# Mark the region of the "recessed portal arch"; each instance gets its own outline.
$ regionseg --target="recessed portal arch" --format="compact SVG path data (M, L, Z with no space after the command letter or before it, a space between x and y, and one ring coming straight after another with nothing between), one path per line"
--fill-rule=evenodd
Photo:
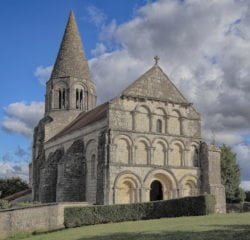
M128 172L124 172L124 174L119 175L116 179L114 185L114 203L119 204L134 203L140 201L139 190L141 186L140 181L137 176L132 173Z
M177 182L175 178L171 173L167 171L162 169L157 169L159 170L154 170L148 173L144 181L143 185L146 190L144 194L146 194L144 197L145 201L150 201L170 199L176 197L178 197L177 191L178 187L177 186ZM161 197L161 193L162 191L162 195Z
M160 181L156 180L155 180L151 183L150 188L150 201L154 201L163 200L163 187Z

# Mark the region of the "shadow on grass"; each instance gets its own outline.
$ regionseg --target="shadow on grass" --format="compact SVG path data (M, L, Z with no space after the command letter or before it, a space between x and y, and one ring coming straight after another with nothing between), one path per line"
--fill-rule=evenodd
M186 231L162 231L153 233L151 232L147 233L147 232L141 233L143 232L133 233L118 233L99 236L85 237L79 238L75 240L250 240L250 225L221 225L219 230L202 231L198 232ZM215 225L210 227L214 227L218 228L219 227Z

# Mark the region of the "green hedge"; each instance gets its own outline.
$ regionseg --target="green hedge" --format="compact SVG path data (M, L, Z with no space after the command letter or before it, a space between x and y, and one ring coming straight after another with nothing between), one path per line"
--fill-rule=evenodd
M0 200L0 209L7 209L11 207L11 205L7 200L1 199Z
M243 203L237 203L227 204L227 213L235 213L250 212L250 202L243 202L245 203L241 202Z
M148 219L154 219L166 217L194 216L211 214L215 212L215 198L211 195L205 195L203 196L191 197L187 197L176 199L159 201L142 203L112 205L86 206L88 207L71 207L65 208L64 212L65 218L65 227L76 227L86 225L90 225L103 223L116 222L139 220Z

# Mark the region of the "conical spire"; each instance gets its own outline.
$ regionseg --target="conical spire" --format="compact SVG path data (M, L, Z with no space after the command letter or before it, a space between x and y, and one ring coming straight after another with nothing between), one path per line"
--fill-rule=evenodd
M87 61L84 52L80 36L75 19L73 11L71 11L69 17L67 24L61 44L57 57L51 76L51 80L52 79L63 77L68 77L68 76L77 78L82 79L90 80L90 73Z

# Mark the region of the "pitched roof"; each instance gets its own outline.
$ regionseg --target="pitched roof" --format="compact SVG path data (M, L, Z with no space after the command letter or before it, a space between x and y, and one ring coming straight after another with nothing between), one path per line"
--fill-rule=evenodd
M53 137L52 138L48 140L48 142L52 141L58 138L68 134L74 131L79 130L89 124L93 123L106 117L107 117L108 107L109 102L107 102L103 104L98 106L95 108L87 112L83 112L78 115L75 120L74 120L61 131Z
M3 199L5 200L12 201L16 199L27 195L31 193L32 191L32 189L30 188L28 189L26 189L13 194L8 196Z
M53 70L51 75L51 79L63 77L67 77L69 76L81 79L91 80L90 73L87 61L85 55L80 36L76 22L75 17L73 12L71 11L67 24L64 34Z
M158 99L166 101L168 101L176 103L189 103L186 99L173 83L163 71L156 63L155 65L125 89L122 93L122 95L126 96L139 97L147 97L153 99Z

